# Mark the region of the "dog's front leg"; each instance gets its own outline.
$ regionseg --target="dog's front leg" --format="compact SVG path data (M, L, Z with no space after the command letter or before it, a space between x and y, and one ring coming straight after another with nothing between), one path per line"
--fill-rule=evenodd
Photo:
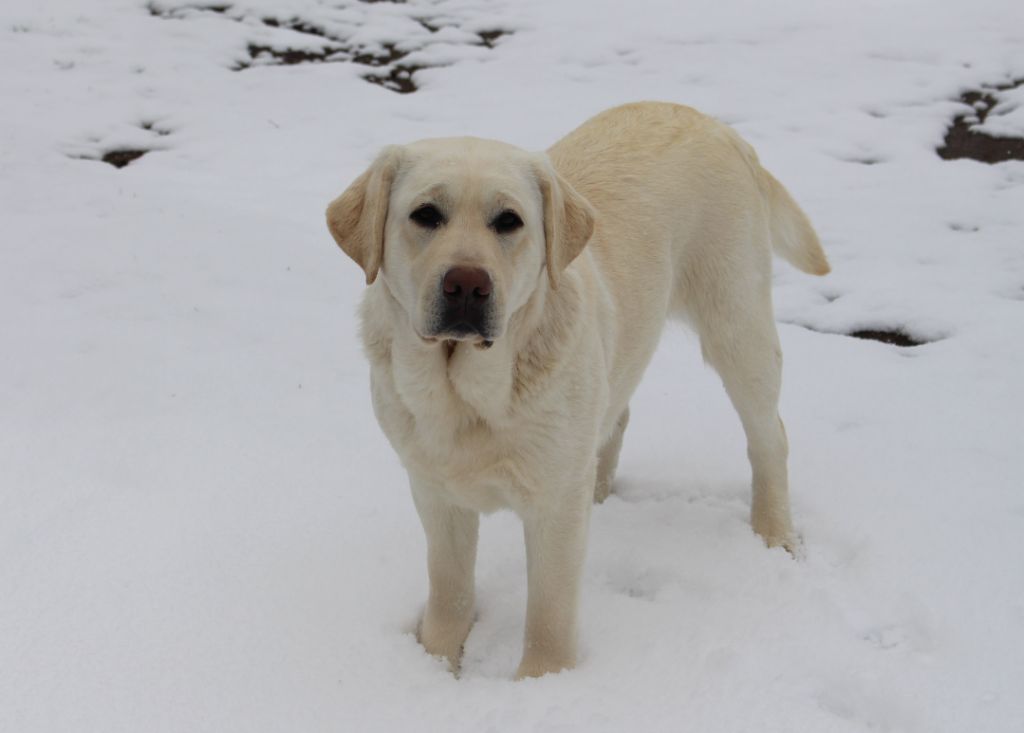
M446 501L431 487L413 479L411 483L414 500L425 531L428 550L429 595L425 611L418 630L418 639L429 654L446 657L453 673L458 672L465 640L473 623L474 607L474 570L477 546L479 514L454 505Z
M522 513L527 555L528 596L524 652L515 678L534 677L574 667L576 662L577 618L579 592L593 489L592 471L590 480L573 488L554 502L541 502Z

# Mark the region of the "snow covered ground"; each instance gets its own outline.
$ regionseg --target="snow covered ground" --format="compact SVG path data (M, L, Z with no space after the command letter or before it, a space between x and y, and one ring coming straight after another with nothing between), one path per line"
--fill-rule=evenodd
M936 152L965 92L1024 79L1024 10L1017 0L864 2L417 0L400 3L331 0L178 0L4 0L0 23L0 731L874 731L1008 733L1024 729L1024 161L943 160ZM748 528L748 470L739 423L691 336L673 326L635 399L615 496L594 511L583 597L581 664L572 672L514 684L526 598L521 528L510 514L484 520L478 569L479 609L459 681L420 649L411 633L426 592L424 544L401 469L373 420L353 315L363 276L329 239L321 212L384 144L438 135L477 134L542 149L599 109L645 97L688 103L735 125L812 216L835 269L820 280L776 264L776 303L786 361L783 414L789 428L794 515L806 546L803 560L765 549ZM983 127L1000 136L1024 135L1024 88L1002 90ZM899 331L924 345L903 347L842 335L860 330ZM123 148L150 151L119 169L99 159Z

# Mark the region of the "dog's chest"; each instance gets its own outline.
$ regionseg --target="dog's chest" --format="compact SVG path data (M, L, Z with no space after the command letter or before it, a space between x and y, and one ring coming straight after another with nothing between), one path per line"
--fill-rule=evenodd
M389 364L375 365L373 371L374 405L381 425L414 480L423 481L450 495L452 501L477 510L487 512L520 504L539 482L531 467L537 464L530 447L544 427L532 424L512 409L511 376L467 360L431 359L436 353L431 351L426 359L422 353L413 358L395 352ZM481 356L471 352L465 356Z

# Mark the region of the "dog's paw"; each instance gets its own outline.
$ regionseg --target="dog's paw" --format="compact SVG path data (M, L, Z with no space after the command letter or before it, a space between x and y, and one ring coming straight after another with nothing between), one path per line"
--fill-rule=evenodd
M797 560L801 560L806 559L805 547L801 536L791 533L783 537L777 538L771 541L766 540L767 547L782 547L792 557Z
M599 480L595 484L594 496L593 500L594 504L602 504L612 492L612 484L610 480Z
M790 555L796 559L803 559L805 555L804 546L801 537L791 530L775 533L767 533L759 531L755 527L755 532L760 536L768 548L782 547Z
M473 622L471 617L468 622L441 622L435 617L430 614L426 613L419 624L416 635L418 641L430 655L446 659L452 674L458 676L465 642Z
M755 533L760 536L769 548L782 547L792 556L798 557L802 544L799 537L793 530L788 511L772 513L754 510L751 514L751 526Z
M575 660L565 659L539 654L532 654L528 652L524 656L516 672L515 679L520 680L527 678L535 678L571 669L575 666Z

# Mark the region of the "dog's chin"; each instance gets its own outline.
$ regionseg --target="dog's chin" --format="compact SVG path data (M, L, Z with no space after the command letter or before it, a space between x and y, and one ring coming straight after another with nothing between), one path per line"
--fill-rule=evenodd
M426 335L420 334L421 341L430 345L447 345L450 349L459 343L468 343L479 349L488 349L493 345L495 337L488 333L482 332L470 327L458 327L453 329L429 333Z

